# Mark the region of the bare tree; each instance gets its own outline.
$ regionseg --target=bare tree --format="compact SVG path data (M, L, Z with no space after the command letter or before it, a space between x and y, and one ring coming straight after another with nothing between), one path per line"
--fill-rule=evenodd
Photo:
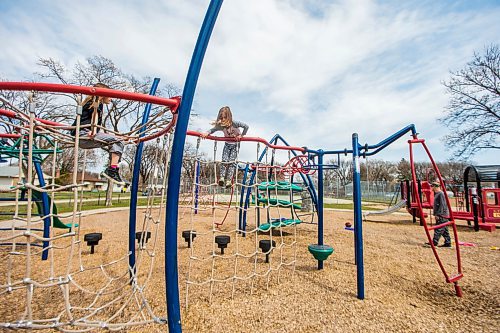
M346 159L341 159L339 164L338 165L338 169L337 167L334 171L337 176L338 177L340 182L340 186L344 186L349 183L353 181L353 167L352 163L353 163L351 159L345 158Z
M466 167L470 164L465 161L450 161L446 162L437 163L442 176L447 182L459 184L463 183L463 174Z
M444 138L447 146L455 150L457 157L469 157L481 150L487 149L500 150L500 49L498 45L491 45L485 49L484 55L475 53L472 61L467 64L466 68L456 72L452 72L450 80L443 83L451 99L445 111L446 115L439 120L450 129L451 133Z
M89 86L98 82L103 83L114 89L122 90L139 93L148 93L151 85L152 79L148 77L139 79L132 75L123 73L111 60L101 56L94 56L86 59L85 63L78 62L71 71L68 69L57 60L50 58L41 58L38 63L43 70L36 74L43 79L54 79L66 84L71 84ZM113 100L113 104L104 115L103 123L108 125L112 129L117 132L134 128L141 122L144 104L138 102L126 100ZM75 113L75 107L78 96L70 94L61 94L70 97L71 102L61 103L57 109L53 108L49 119L57 121L68 122L74 121ZM165 88L160 88L155 95L163 96L166 92L169 97L180 90L168 83ZM158 106L153 108L150 116L153 117L161 112L163 108ZM170 114L164 114L168 121L170 118Z
M89 86L98 82L103 83L115 89L139 93L148 93L153 79L147 77L143 78L138 78L125 73L111 60L101 56L94 56L89 58L84 62L79 62L71 68L67 68L59 61L52 58L40 58L38 63L41 68L39 72L35 73L39 79L59 82L65 84L69 84ZM36 107L36 116L41 118L64 123L70 124L74 121L77 102L80 96L76 94L56 94L38 93L35 99ZM138 129L141 122L145 103L123 100L114 100L112 104L104 114L103 122L105 126L116 132L126 132L134 129ZM165 112L165 108L161 106L153 106L149 118L154 120L148 125L151 130L157 130L163 127L171 118L170 112ZM23 92L16 92L2 91L0 94L15 107L21 109L26 109L28 103L27 94ZM64 172L72 172L73 162L73 156L71 147L66 147L64 152L58 156L58 169ZM156 95L172 97L180 92L180 89L171 84L167 84L157 90ZM111 205L112 184L108 182L107 205ZM97 154L87 153L89 163L96 162ZM9 133L9 127L4 125L4 130ZM5 108L5 104L0 100L0 106ZM50 167L47 163L44 167Z
M409 162L404 158L403 157L397 165L397 171L399 180L409 180L412 178L411 171L411 167Z
M369 168L361 168L361 179L366 179L366 173L368 169L368 177L370 181L383 181L390 182L394 180L394 173L396 173L394 163L386 161L374 159L366 160Z

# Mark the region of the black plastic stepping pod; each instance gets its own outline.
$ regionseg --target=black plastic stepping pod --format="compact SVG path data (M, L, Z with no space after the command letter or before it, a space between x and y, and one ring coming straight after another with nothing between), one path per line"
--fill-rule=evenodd
M94 246L98 245L99 242L102 238L102 233L90 233L84 235L84 241L88 243L86 244L91 247L91 251L90 254L94 254Z
M215 237L215 242L218 246L219 249L221 249L221 255L224 255L224 249L227 248L227 247L230 242L230 236L226 235L220 235Z
M186 231L182 231L182 236L187 243L188 244L188 248L192 247L191 246L192 240L193 242L196 236L196 231L194 230L184 230Z
M136 232L135 237L136 240L138 241L139 245L143 246L148 242L151 237L151 232L149 231L138 231L140 232Z
M269 240L260 240L259 243L259 247L266 256L266 258L265 262L268 263L269 263L269 256L272 249L276 247L276 243L273 239L273 241Z

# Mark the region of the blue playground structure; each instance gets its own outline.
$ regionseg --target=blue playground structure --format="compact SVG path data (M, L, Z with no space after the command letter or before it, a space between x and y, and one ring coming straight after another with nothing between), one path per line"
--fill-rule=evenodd
M362 197L360 179L360 158L375 155L406 135L410 135L410 157L414 183L416 178L413 160L412 145L418 144L423 146L432 162L437 176L442 184L442 178L423 140L418 138L415 126L410 124L376 144L360 145L357 132L352 135L352 147L339 150L327 150L290 146L286 140L277 134L268 142L262 139L243 137L240 141L258 141L266 144L257 161L261 161L268 149L278 147L284 150L289 150L293 156L289 161L290 180L281 182L269 178L266 182L256 183L257 168L250 163L242 167L243 177L240 187L238 222L239 229L244 237L247 229L247 209L252 203L252 195L255 205L260 203L284 207L291 211L291 218L274 217L267 213L265 224L261 222L260 212L257 218L259 230L265 232L284 226L293 226L303 222L299 212L301 207L293 198L295 194L306 193L311 200L317 219L317 239L315 244L309 245L308 249L317 261L318 270L323 269L325 260L334 252L333 247L325 244L324 229L324 171L330 169L335 169L339 165L325 164L325 156L337 156L338 161L342 155L351 155L353 166L353 185L355 262L357 269L357 298L365 299L363 240ZM171 151L165 211L165 282L169 332L182 332L179 294L178 227L181 179L186 138L187 135L201 136L187 130L195 92L203 61L223 0L211 0L206 13L194 50L185 82L181 99L154 99L160 79L154 79L148 98L135 96L139 100L147 102L143 114L139 132L131 185L131 195L128 236L128 261L132 285L137 265L136 241L140 240L140 244L148 234L142 233L138 240L136 211L138 202L139 184L139 173L143 151L143 141L148 138L145 127L149 120L152 103L164 101L162 105L171 107L175 129ZM44 217L43 238L49 238L51 226L56 227L57 221L50 216L55 207L50 201L47 192L32 192L35 199L41 203L41 213ZM66 86L64 92L81 93L114 97L124 97L126 93L97 88ZM462 295L457 281L463 276L460 261L459 245L455 247L459 273L451 275L444 269L436 249L432 248L434 254L447 281L454 284L457 295ZM415 197L417 214L424 220L423 225L430 242L431 238L429 231L435 229L435 226L428 226L425 219L421 201ZM41 160L34 159L33 163L42 189L46 187L41 167ZM279 191L288 192L291 199L286 200L271 196ZM42 256L46 259L50 241L44 241ZM453 217L448 224L453 227L454 235L458 245L458 238ZM198 163L195 167L196 184L199 184L200 168ZM195 214L197 211L199 190L197 186L194 191L195 195ZM12 83L0 83L0 87L17 87ZM315 188L311 173L316 173L317 183ZM188 231L188 239L192 241L195 235ZM45 89L59 89L55 85ZM271 248L272 240L267 245ZM294 178L301 178L298 182Z
M71 226L63 223L57 216L57 208L46 192L42 192L31 190L32 201L36 204L39 216L43 216L43 229L31 229L34 231L41 231L44 239L49 237L51 227L71 230ZM28 151L28 139L20 135L6 134L0 134L1 141L0 144L0 155L13 159L18 159L20 163L27 159ZM33 159L33 164L40 187L42 188L46 186L43 171L41 165L47 156L61 152L60 148L56 150L51 139L45 135L41 135L48 143L51 147L43 149L34 146L32 147ZM32 245L42 247L42 260L47 260L49 243L47 240L44 240L41 245L37 244ZM27 201L26 195L27 189L21 189L20 194L19 201ZM7 201L14 202L17 198L0 198L0 201L6 202ZM2 243L1 246L11 245L11 243ZM0 230L10 230L10 228L1 228ZM12 215L9 213L4 213L4 215Z
M178 281L177 242L177 223L180 181L184 146L192 103L204 55L223 0L212 0L208 8L193 55L187 76L179 109L179 116L175 131L168 184L166 215L165 251L166 281ZM312 191L311 196L314 200L318 216L318 241L312 251L317 253L318 263L318 270L323 268L323 254L331 253L329 248L324 247L323 188L323 171L325 167L324 160L325 155L340 155L352 154L354 169L354 191L353 196L354 208L355 257L357 268L357 298L365 299L364 279L363 234L361 201L360 170L359 158L374 155L381 151L400 138L409 133L417 140L417 133L414 125L409 125L375 145L360 145L357 133L352 134L352 149L334 150L320 150L306 149L310 162L309 167L318 170L318 184L317 197L312 186L308 188ZM169 332L181 332L179 293L178 284L167 284L167 303ZM447 277L447 281L455 284L457 295L460 295L460 290L456 282L461 278L461 268L459 264L459 273L452 279ZM243 199L244 188L240 202L246 208L250 199L250 193L246 190L246 197ZM240 220L243 231L245 227L245 210ZM275 142L279 139L286 144L286 142L278 135L270 141ZM457 245L457 257L459 262L459 249ZM305 182L312 185L309 178ZM426 233L430 237L427 228ZM244 177L248 177L246 172ZM434 249L434 254L438 257Z

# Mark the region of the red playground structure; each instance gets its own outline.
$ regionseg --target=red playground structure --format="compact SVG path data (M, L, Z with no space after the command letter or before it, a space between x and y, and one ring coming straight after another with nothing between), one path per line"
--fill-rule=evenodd
M473 223L475 231L484 230L492 232L496 229L496 224L500 223L500 165L473 166L471 165L464 170L464 180L463 189L454 192L455 205L452 208L451 212L453 219L466 220L469 226ZM425 180L418 180L415 182L405 181L401 183L401 197L407 201L406 209L412 215L415 223L417 217L421 217L418 208L418 204L416 198L417 193L423 209L432 209L433 205L434 195L429 184L435 179L430 179L428 174ZM492 184L496 187L485 187L486 183ZM425 218L427 213L423 213Z

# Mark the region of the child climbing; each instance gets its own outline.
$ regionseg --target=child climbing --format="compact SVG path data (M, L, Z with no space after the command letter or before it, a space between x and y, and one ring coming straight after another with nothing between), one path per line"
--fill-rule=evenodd
M88 149L101 148L109 152L109 166L100 174L103 176L120 185L126 184L121 178L119 172L119 164L124 148L124 144L119 138L112 134L108 133L100 132L102 126L103 106L112 102L110 97L91 96L87 96L83 102L82 112L80 120L80 131L79 129L80 139L79 144L82 149ZM104 88L109 88L106 84L98 83L93 87ZM76 128L70 132L74 137L76 134ZM72 125L76 127L76 118Z
M205 138L209 135L217 131L223 131L225 138L235 138L238 140L247 133L249 126L242 122L233 120L231 111L228 106L225 106L220 109L216 120L212 123L213 127L206 133L202 134L202 138ZM232 187L232 181L236 168L236 161L238 146L236 141L226 141L223 149L222 160L218 184L227 188ZM243 132L240 132L240 128L242 128Z

